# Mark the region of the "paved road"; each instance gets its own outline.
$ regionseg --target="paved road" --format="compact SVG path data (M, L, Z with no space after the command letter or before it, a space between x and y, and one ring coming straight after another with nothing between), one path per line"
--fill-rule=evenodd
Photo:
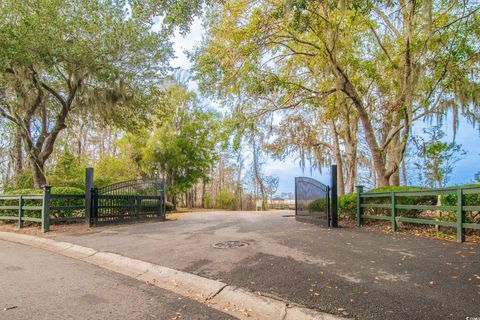
M204 305L161 289L124 276L101 269L80 261L67 258L39 249L8 242L0 241L0 319L10 320L23 319L83 319L204 319L235 319L228 315L209 308Z
M293 301L321 311L362 319L463 319L467 317L480 317L480 245L470 243L458 244L454 242L423 238L402 234L395 235L372 232L357 228L325 229L317 226L296 222L292 217L284 217L292 212L209 212L188 215L176 221L121 226L86 234L60 235L58 239L75 243L100 250L113 252L197 274ZM217 249L211 245L223 241L244 241L250 245L237 248Z

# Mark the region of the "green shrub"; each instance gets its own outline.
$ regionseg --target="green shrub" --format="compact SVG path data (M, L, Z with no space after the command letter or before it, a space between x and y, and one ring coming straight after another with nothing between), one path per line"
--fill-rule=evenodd
M382 192L401 191L417 191L428 190L430 189L425 187L419 186L383 186L385 187L380 187L369 190L368 192Z
M457 206L457 196L454 190L452 194L441 195L441 204L445 206ZM464 195L464 205L471 206L480 206L480 193L478 194L472 194ZM465 217L465 223L475 223L471 212L466 212ZM448 221L456 221L456 216L455 212L447 212ZM466 185L456 186L457 187L480 187L480 184L464 184Z
M326 198L320 198L313 201L308 204L308 209L310 213L313 212L326 212L327 208L327 202Z
M168 201L166 201L165 204L166 211L169 212L174 210L174 206L173 203L172 203Z
M218 194L217 197L217 205L222 209L233 209L235 204L235 196L230 190L226 189L221 189Z
M79 156L74 154L68 150L61 151L63 152L58 152L55 156L55 162L53 166L47 173L47 180L49 185L70 187L74 187L84 189L85 187L85 168L87 165L85 157Z
M5 188L4 192L7 192L11 190L19 189L32 188L34 184L31 170L29 168L25 168L20 174L16 175L15 180L13 184L6 187Z
M50 210L50 216L54 218L72 217L83 216L84 214L84 210L72 209L68 209L64 210ZM74 206L84 206L84 199L57 199L53 198L50 203L51 207ZM51 194L76 194L83 195L84 191L81 189L73 187L53 187L51 190ZM43 194L43 189L38 189L28 188L26 189L21 189L9 190L4 194L11 195L39 195ZM42 206L42 200L30 200L24 200L24 206ZM41 214L40 210L31 211L29 210L24 211L24 216L40 218ZM15 209L16 210L1 210L0 215L8 215L17 216L19 211ZM10 206L18 206L18 200L4 200L1 205Z
M349 193L351 194L342 195L338 197L338 211L340 216L343 216L351 218L355 218L357 211L357 193Z
M397 204L412 205L435 205L437 202L437 196L401 196L401 193L398 193L396 198ZM373 189L367 192L381 192L404 191L414 191L429 190L428 188L416 186L389 186L385 187L381 187ZM391 204L391 198L389 194L383 197L373 198L364 198L364 203L375 204ZM397 216L412 217L418 217L423 210L409 209L397 209ZM384 208L375 208L373 209L366 209L367 212L379 215L390 215L390 209Z
M136 164L132 161L128 159L124 158L120 158L117 156L102 156L97 162L95 166L95 174L94 178L95 182L95 186L100 188L116 182L134 179L139 177L140 173Z
M210 194L206 194L204 197L204 202L205 208L211 208L212 206L212 196Z
M441 196L441 201L442 205L447 206L453 206L457 205L457 196L454 190L452 194L444 195ZM465 195L464 197L465 205L473 206L477 206L480 205L480 193L478 194L473 194ZM457 187L480 187L480 184L464 184L466 185L456 186Z
M76 187L52 187L51 190L51 194L84 194L84 190L81 189ZM4 194L15 195L21 195L19 194L28 195L43 194L43 189L26 188L24 189L19 189L9 190Z

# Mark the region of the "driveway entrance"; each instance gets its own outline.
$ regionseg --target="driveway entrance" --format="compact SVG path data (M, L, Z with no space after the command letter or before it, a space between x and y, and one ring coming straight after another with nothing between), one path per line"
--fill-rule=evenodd
M478 244L427 239L409 235L379 233L357 228L328 229L295 221L290 211L250 212L217 211L192 213L173 221L112 227L98 233L61 235L55 238L101 250L108 251L178 269L246 288L263 294L286 299L321 311L364 319L422 319L443 318L461 319L478 316L480 300L480 248Z

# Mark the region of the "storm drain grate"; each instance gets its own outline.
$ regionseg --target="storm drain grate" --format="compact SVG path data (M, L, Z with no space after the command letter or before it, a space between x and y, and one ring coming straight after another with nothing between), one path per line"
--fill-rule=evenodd
M237 240L233 241L225 241L216 243L212 245L215 248L225 249L228 248L236 248L248 246L249 244L248 242L240 241Z

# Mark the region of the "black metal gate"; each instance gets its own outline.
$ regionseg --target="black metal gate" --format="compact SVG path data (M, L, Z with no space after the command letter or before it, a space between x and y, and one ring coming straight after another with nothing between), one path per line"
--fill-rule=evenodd
M337 191L336 189L337 169L336 165L332 165L331 180L332 187L324 184L314 179L307 177L295 177L295 218L299 221L312 223L327 227L338 227L337 206Z
M92 205L91 224L113 223L141 219L155 218L164 220L165 216L165 181L162 179L136 179L112 184L99 189L94 188L92 191Z

